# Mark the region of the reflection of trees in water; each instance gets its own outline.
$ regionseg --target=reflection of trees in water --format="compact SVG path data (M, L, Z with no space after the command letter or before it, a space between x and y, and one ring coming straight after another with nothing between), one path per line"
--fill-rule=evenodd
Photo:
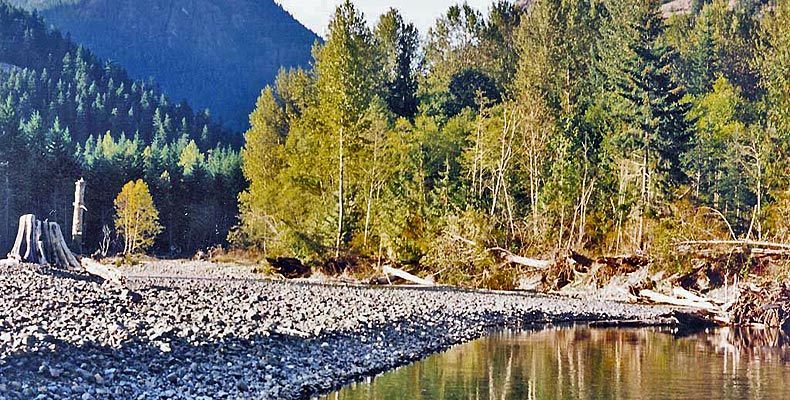
M360 385L357 390L342 393L336 399L386 399L399 398L422 399L633 399L784 398L784 383L790 379L790 368L785 368L790 356L787 337L775 331L736 330L726 329L674 337L671 329L591 329L584 327L547 328L533 333L505 333L454 348L447 352L378 378L370 386Z
M725 362L731 362L731 367L737 367L741 362L758 361L782 364L790 364L790 338L785 331L775 328L744 328L719 328L712 333L701 333L684 336L689 340L697 341L706 345L708 349L724 356Z

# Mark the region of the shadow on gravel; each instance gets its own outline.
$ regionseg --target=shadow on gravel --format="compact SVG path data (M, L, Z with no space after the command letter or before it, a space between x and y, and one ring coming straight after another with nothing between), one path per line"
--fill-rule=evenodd
M93 344L76 345L58 340L41 344L39 350L13 353L0 359L0 398L27 399L42 395L46 398L83 398L100 398L123 399L136 398L145 392L147 398L253 398L304 399L336 389L349 382L401 366L452 346L484 335L486 328L472 329L468 327L451 329L428 321L405 322L370 328L355 332L337 332L316 337L305 338L275 333L247 338L229 337L218 341L198 336L188 339L172 335L157 341L139 340L125 342L115 347ZM424 332L432 324L430 335Z
M150 398L193 398L204 396L211 398L267 397L276 384L284 379L284 366L277 354L292 354L297 359L306 346L303 340L280 335L245 339L230 338L214 343L195 344L178 337L160 341L138 341L126 342L116 347L91 344L77 345L57 340L39 350L14 353L0 360L0 398L30 399L41 393L78 399L85 392L91 393L91 398L135 398L144 393ZM280 388L280 395L290 395Z

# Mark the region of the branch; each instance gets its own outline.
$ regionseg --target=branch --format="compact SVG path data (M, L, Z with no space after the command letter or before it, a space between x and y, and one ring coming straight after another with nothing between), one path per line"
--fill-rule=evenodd
M790 250L790 245L786 244L760 241L744 240L704 240L702 241L684 241L676 243L677 246L703 246L726 245L745 246L763 248L772 248L777 249Z

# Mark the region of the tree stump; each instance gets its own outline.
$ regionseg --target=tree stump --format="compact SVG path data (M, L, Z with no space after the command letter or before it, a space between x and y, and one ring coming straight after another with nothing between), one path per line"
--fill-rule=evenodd
M62 234L60 226L56 222L40 221L32 214L20 216L18 231L14 245L7 258L20 262L37 263L43 265L49 264L59 268L70 269L80 269L81 265L68 247Z

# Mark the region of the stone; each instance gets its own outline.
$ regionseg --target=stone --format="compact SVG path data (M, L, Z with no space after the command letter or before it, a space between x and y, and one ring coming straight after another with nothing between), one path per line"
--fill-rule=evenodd
M88 381L93 378L92 374L86 370L82 368L77 368L75 372L75 374L83 379L83 380Z
M170 343L164 342L163 342L159 344L159 348L161 352L166 353L170 353L172 350Z
M251 309L245 313L245 319L251 321L257 321L261 319L261 317L259 313L254 309Z

